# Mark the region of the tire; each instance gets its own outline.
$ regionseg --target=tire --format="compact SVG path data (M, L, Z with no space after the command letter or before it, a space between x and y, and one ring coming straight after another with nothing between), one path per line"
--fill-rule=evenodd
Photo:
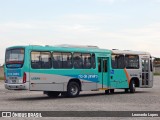
M62 92L61 95L62 97L66 97L67 96L67 92Z
M60 92L52 91L48 91L45 93L49 96L47 97L54 98L55 98L59 96Z
M109 89L107 90L105 90L105 94L109 94L110 93Z
M123 90L125 90L125 93L128 93L129 89L127 88Z
M113 94L114 93L114 89L110 89L110 93Z
M134 80L132 80L130 84L130 93L135 93L135 91L136 89Z
M67 96L70 97L77 97L79 95L80 91L80 87L78 83L76 82L71 82L68 84L67 91Z

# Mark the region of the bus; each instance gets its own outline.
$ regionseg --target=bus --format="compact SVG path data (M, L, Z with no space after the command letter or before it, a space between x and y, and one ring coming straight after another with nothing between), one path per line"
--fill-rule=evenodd
M101 49L96 46L77 46L71 45L47 46L30 45L26 46L14 46L6 48L5 57L4 73L5 79L5 88L9 90L23 90L38 91L42 91L50 97L58 97L59 95L71 97L77 97L81 91L93 91L104 90L106 94L113 93L115 89L124 89L125 92L135 93L136 87L143 88L151 88L153 85L153 71L152 58L150 54L146 52L128 51L115 50Z

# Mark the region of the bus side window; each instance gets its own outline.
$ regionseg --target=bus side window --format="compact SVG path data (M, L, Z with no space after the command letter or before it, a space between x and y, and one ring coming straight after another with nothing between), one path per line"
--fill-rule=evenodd
M101 59L98 59L98 72L102 72L101 69Z
M31 52L31 66L33 69L37 69L41 68L41 61L40 52Z
M34 69L48 69L52 67L51 58L51 53L49 52L36 52L38 51L34 52L35 51L31 52L31 67Z
M83 65L83 69L90 69L91 67L91 55L88 53L83 53L82 56Z
M54 52L52 56L53 56L53 68L60 69L58 68L62 68L62 57L61 52Z
M41 52L41 68L44 69L42 68L47 69L48 69L52 67L51 53L49 52Z
M65 69L70 68L72 68L72 54L68 52L64 53L66 52L62 53L62 59L63 57L62 61L63 59L62 64L62 68L67 68Z
M74 53L73 56L73 62L74 68L79 69L81 69L83 64L82 61L82 54L80 53Z
M139 69L139 56L137 55L125 55L125 60L126 68L129 69Z
M103 60L103 72L107 72L108 71L107 68L107 60Z
M116 55L112 55L112 62L111 60L112 64L112 68L115 69L117 68L117 62Z
M120 55L117 57L118 61L118 67L119 69L123 69L125 67L124 56L125 55Z
M125 68L125 64L124 55L112 55L112 68L115 69L121 69Z
M75 69L90 69L92 67L91 60L91 54L89 53L74 53L73 56L73 65Z

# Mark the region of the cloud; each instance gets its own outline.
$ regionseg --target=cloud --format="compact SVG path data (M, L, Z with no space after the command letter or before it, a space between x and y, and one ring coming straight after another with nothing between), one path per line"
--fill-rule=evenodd
M159 48L160 40L160 23L152 23L154 24L150 24L146 26L139 28L125 29L118 33L121 34L120 38L121 40L121 37L126 40L130 41L131 43L130 45L133 50L134 48L138 50L141 50L150 52L155 56L159 56L158 52L157 52ZM128 47L127 45L126 47Z
M61 16L56 17L54 20L46 21L26 21L16 22L12 21L8 22L0 23L0 33L16 31L27 31L38 30L38 31L46 29L45 30L49 29L47 30L53 30L53 29L57 31L60 30L64 31L63 30L63 29L72 30L72 29L74 30L87 31L94 30L96 25L96 30L98 27L98 25L100 25L104 23L108 23L113 20L118 18L122 17L122 16L110 14L98 13L100 14L68 14Z
M16 45L27 45L31 44L44 45L67 44L93 45L96 45L100 47L100 48L111 49L115 48L124 50L135 50L146 51L150 52L155 56L159 56L159 52L158 52L160 41L160 23L155 23L147 25L143 27L131 28L125 28L120 30L110 31L103 26L98 25L94 24L85 24L86 20L88 23L91 19L95 18L96 20L96 16L91 16L81 15L73 16L75 15L68 17L68 21L72 18L75 19L71 22L69 22L64 23L60 21L42 21L22 22L18 23L16 22L12 22L0 24L0 41L3 43L0 45L1 49L0 53L3 57L0 58L1 59L3 59L4 55L5 48L9 46ZM78 21L78 19L82 19L82 22Z
M125 34L126 34L126 35L131 37L134 38L140 38L145 41L150 40L149 42L152 42L152 40L155 41L159 41L160 37L160 23L153 23L155 24L151 24L141 28L130 29L126 29L121 32Z

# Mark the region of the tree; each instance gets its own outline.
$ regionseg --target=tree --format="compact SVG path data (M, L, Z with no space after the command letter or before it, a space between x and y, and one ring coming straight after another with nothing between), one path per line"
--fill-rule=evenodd
M160 58L155 58L154 61L154 65L160 65Z

